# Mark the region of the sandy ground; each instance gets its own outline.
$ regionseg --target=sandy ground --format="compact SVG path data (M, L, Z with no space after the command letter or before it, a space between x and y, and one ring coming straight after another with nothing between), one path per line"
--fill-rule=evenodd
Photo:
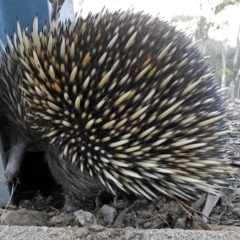
M108 229L106 228L100 232L92 232L85 228L58 228L38 227L12 226L8 226L0 225L0 240L23 240L42 239L46 240L51 239L51 240L56 239L62 240L83 239L89 240L98 239L132 240L139 239L137 240L143 239L148 240L153 239L170 240L178 239L194 240L198 239L205 240L218 240L223 239L230 240L239 239L240 232L228 231L202 231L180 230L167 229L153 230L141 230L129 228L123 229ZM83 234L89 231L87 235Z

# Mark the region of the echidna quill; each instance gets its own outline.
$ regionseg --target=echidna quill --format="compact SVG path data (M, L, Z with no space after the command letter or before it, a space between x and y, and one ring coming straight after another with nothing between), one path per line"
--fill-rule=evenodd
M202 192L215 193L220 174L224 172L223 165L225 161L223 157L227 127L224 119L225 107L224 97L214 77L214 73L196 45L180 31L165 22L142 13L134 13L130 11L110 13L106 11L95 15L90 14L85 18L77 17L71 22L60 23L55 20L50 27L45 26L39 33L37 16L33 22L33 28L30 34L20 28L18 22L16 34L11 41L7 35L8 44L2 59L0 73L1 112L24 138L28 137L30 142L38 140L44 144L48 163L53 174L59 183L81 199L96 195L98 190L103 186L112 192L118 189L151 199L157 198L161 194L189 200L194 199Z

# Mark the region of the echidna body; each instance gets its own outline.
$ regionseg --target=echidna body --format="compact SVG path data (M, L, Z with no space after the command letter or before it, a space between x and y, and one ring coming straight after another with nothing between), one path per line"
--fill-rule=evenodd
M194 200L199 192L215 192L216 173L222 173L224 138L226 131L224 99L214 78L214 73L209 67L208 63L195 44L180 31L160 20L141 13L119 12L113 13L104 12L94 15L90 14L84 19L78 16L72 21L62 24L56 21L38 33L37 18L34 19L32 33L29 34L18 26L17 37L15 41L8 40L8 44L1 69L0 78L5 88L15 88L9 92L1 92L1 98L8 96L6 103L11 104L7 111L11 118L18 113L14 120L28 130L32 138L44 141L50 167L57 180L80 198L90 195L91 190L94 194L101 185L114 192L116 188L152 199L161 194ZM83 178L93 184L84 188ZM13 75L14 87L7 81ZM15 76L13 68L16 64L18 70ZM93 182L92 178L96 178L102 185Z

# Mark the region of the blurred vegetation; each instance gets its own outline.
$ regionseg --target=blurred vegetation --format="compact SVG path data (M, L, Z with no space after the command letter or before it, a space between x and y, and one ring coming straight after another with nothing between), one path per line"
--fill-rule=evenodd
M217 41L213 39L208 39L206 43L206 50L205 54L209 56L209 60L211 64L216 72L217 80L218 78L219 83L221 83L221 80L224 69L223 70L222 57L222 53L223 43L219 41ZM227 48L226 55L226 66L225 70L226 78L226 86L229 86L234 76L233 67L233 61L236 51L236 47L232 47L228 46ZM239 62L240 60L238 55L238 57Z
M227 33L224 31L229 24L228 19L224 19L220 17L221 22L217 22L216 19L218 16L222 16L221 13L226 10L227 7L231 6L236 7L240 7L240 0L218 0L220 1L212 0L205 1L201 0L194 0L198 6L200 11L198 16L193 16L179 15L172 17L172 22L177 26L181 26L180 28L190 33L194 41L199 41L199 45L200 49L205 55L209 56L209 60L215 71L217 79L222 87L230 87L228 94L232 99L239 98L240 96L240 58L239 54L240 36L240 28L235 30L238 31L238 36L236 40L236 46L229 46L227 43ZM210 37L211 33L215 32L220 30L226 38L223 42L216 40ZM237 18L236 21L239 21Z

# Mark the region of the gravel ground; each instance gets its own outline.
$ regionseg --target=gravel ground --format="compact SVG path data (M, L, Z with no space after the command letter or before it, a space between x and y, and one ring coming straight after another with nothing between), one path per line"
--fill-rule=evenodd
M230 240L239 239L239 232L233 231L202 231L180 230L166 229L154 230L139 230L130 228L124 229L108 229L106 228L100 232L93 232L86 228L58 228L38 227L12 226L8 226L0 225L0 240L23 240L42 239L46 240L51 239L51 240L56 239L63 240L82 239L90 240L97 239L106 239L127 240L142 239L146 240L159 239L163 240L167 239L175 240L173 239L178 239L194 240L198 239L217 240L223 239Z

